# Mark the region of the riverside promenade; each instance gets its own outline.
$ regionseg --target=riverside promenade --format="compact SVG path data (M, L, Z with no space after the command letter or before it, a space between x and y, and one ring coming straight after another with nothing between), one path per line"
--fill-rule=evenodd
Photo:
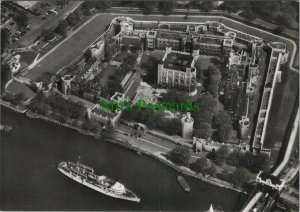
M37 114L27 110L26 114L29 118L33 118L42 119L49 122L55 123L55 124L73 129L83 134L92 136L100 140L104 140L121 146L136 152L139 154L143 154L151 157L176 170L184 174L201 180L208 183L224 188L231 189L246 194L248 193L236 187L231 183L209 176L204 177L202 174L198 174L190 169L186 167L177 165L169 160L164 156L177 145L175 144L164 141L153 136L150 140L151 135L147 135L143 138L135 138L130 136L122 130L116 129L114 139L101 139L100 134L96 134L82 129L78 127L74 127L67 123L62 123L49 117ZM198 153L191 152L191 158L195 160L195 159L200 158ZM124 125L120 125L123 130L127 127Z

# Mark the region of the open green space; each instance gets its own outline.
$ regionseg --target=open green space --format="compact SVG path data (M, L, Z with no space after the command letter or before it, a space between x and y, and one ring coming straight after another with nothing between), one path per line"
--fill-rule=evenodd
M274 145L278 144L281 146L285 133L287 129L289 120L291 116L295 100L298 94L299 88L299 74L293 71L289 71L285 68L280 69L283 71L282 82L276 84L271 110L267 127L266 132L266 138L264 146L270 148L274 148Z
M70 37L56 49L44 59L40 62L32 69L29 72L26 76L27 77L34 80L44 72L56 73L58 70L67 65L83 52L83 50L99 37L105 30L105 27L112 21L112 17L107 15L101 14L93 19L93 20L84 26L78 31Z
M21 66L20 70L22 70L27 67L33 62L37 55L38 54L34 51L27 51L25 52L17 52L16 55L20 55L20 62Z
M36 94L29 88L25 85L21 83L16 81L12 81L7 87L7 91L13 94L17 94L22 93L24 94L24 97L26 100L31 98L35 96Z

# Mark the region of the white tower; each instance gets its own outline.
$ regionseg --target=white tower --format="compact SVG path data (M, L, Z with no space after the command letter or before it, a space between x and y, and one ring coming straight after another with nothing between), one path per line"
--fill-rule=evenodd
M191 113L189 112L181 119L182 127L182 137L186 139L188 139L192 138L193 131L193 127L194 121L192 117L191 118Z

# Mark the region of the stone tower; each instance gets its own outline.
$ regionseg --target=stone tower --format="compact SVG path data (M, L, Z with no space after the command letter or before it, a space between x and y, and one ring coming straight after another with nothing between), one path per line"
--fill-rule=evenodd
M194 121L192 117L191 118L191 113L189 112L181 119L182 129L182 137L186 139L188 139L192 138L193 131L193 127Z

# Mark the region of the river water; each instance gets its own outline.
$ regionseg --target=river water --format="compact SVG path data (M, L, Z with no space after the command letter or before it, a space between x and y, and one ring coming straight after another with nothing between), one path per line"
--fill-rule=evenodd
M11 125L14 129L9 133L1 133L1 166L0 209L5 210L185 210L196 210L201 211L208 210L211 203L222 208L227 211L237 211L246 199L246 195L230 190L211 185L190 177L186 177L192 191L188 194L182 190L177 181L178 172L147 156L143 156L114 144L83 135L73 130L41 120L29 119L23 114L18 114L2 107L1 118L1 123ZM61 161L75 161L79 155L83 162L94 168L96 173L106 175L121 182L140 196L142 200L140 204L109 197L83 186L61 174L55 166Z

